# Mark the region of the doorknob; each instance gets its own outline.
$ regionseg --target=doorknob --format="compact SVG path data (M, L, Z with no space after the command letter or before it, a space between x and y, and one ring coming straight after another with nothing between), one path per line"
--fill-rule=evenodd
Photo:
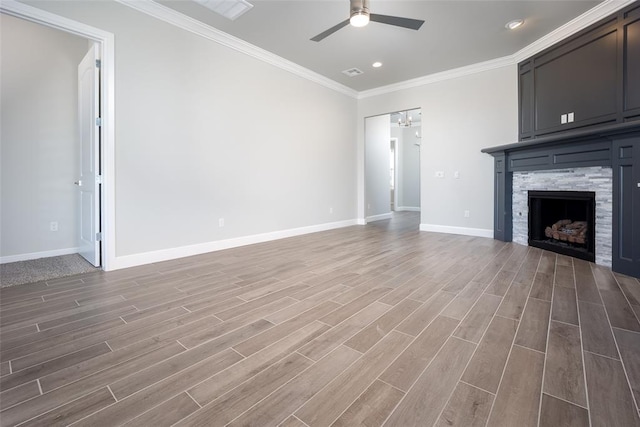
M76 181L73 183L78 186L81 186L82 185L82 181L80 180Z

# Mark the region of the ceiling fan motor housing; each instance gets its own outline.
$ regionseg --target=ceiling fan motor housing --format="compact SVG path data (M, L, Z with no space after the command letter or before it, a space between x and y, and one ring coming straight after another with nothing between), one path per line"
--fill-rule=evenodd
M369 0L350 0L350 17L360 15L364 15L368 16L370 14L369 7Z

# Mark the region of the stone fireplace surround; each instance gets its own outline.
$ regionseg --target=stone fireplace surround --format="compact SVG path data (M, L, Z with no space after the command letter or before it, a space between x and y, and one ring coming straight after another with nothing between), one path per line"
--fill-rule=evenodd
M528 245L528 227L524 239L520 228L529 220L524 218L521 180L533 180L538 189L545 191L542 186L551 191L563 190L557 185L566 186L572 191L579 190L582 174L590 175L588 189L597 192L600 206L596 215L599 231L595 242L596 262L605 265L611 265L612 270L640 278L640 273L635 256L640 244L632 237L637 233L633 218L635 214L633 184L636 180L633 163L636 144L640 143L640 120L563 131L504 145L486 148L481 151L494 157L494 239L510 242L514 240ZM612 196L604 195L610 191Z
M611 267L612 251L611 239L612 233L612 218L613 178L612 167L592 167L514 172L512 184L512 241L524 245L528 245L528 191L532 190L541 191L592 191L596 193L595 200L596 205L595 232L595 251L596 263L606 266Z

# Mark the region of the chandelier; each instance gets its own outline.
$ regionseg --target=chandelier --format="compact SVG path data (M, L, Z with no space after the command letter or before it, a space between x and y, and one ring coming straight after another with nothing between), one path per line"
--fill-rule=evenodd
M412 125L412 118L408 111L403 112L405 113L399 112L400 116L398 119L398 126L401 127L411 127ZM403 119L403 115L404 113L404 117Z

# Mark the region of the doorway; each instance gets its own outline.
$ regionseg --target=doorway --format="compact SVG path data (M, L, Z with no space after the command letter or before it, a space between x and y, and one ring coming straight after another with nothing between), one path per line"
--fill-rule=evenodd
M114 172L114 101L114 38L112 34L60 16L17 2L3 2L0 6L1 15L17 18L39 26L57 30L83 38L85 49L93 45L100 60L101 73L97 77L100 96L97 101L99 116L93 118L99 140L92 153L96 161L96 184L100 184L94 198L97 208L93 213L94 217L92 234L95 241L101 242L101 250L94 252L93 261L104 270L115 269L115 241ZM16 258L32 259L40 253L24 252ZM78 179L78 175L67 181L72 188ZM45 231L59 227L52 220ZM18 260L2 256L2 263ZM49 162L55 162L52 157ZM75 106L77 110L77 97ZM77 227L80 221L76 221Z
M420 188L420 161L422 138L422 131L421 110L416 108L365 118L365 178L364 182L365 222L391 218L394 212L409 211L417 212L421 211Z

